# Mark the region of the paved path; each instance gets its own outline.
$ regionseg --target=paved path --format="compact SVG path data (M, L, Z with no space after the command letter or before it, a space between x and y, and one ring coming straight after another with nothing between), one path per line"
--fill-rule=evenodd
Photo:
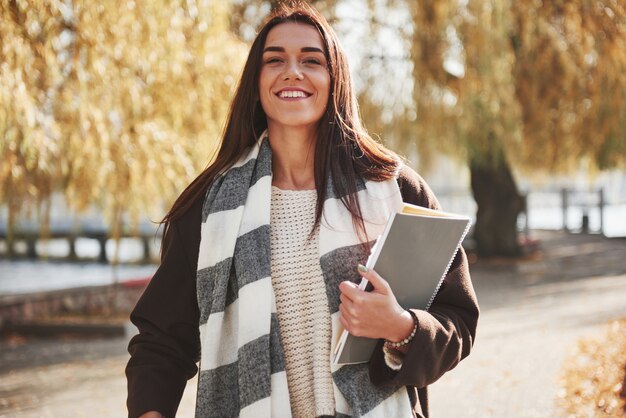
M510 264L492 262L475 266L472 275L482 311L476 343L470 356L431 387L432 416L437 418L486 417L551 418L565 416L555 402L559 396L559 379L565 361L573 352L580 338L600 336L607 321L626 316L626 240L609 240L594 236L564 236L552 235L542 237L545 241L543 258Z
M431 387L432 418L487 417L556 417L563 416L554 403L559 395L558 380L563 363L581 337L600 335L607 320L626 316L626 240L610 240L595 236L588 236L536 233L543 243L543 257L514 263L494 261L473 265L472 274L482 308L478 338L471 356ZM106 341L4 341L0 343L0 417L121 417L125 415L125 381L123 370L126 361L125 338ZM188 385L178 417L193 417L194 382Z

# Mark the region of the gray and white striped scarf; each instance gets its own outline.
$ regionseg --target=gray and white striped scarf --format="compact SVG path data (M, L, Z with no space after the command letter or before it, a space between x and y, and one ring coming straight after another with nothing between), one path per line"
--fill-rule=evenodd
M290 405L283 351L281 344L270 271L270 216L272 167L269 141L265 133L243 158L217 178L209 189L203 206L197 278L197 292L200 315L201 358L196 411L197 417L291 417ZM356 277L356 264L367 259L366 246L361 244L353 227L352 218L329 183L324 204L319 236L320 262L326 287L332 330L331 354L334 349L339 331L339 282ZM410 403L405 387L382 388L371 385L367 364L332 366L329 358L333 382L337 416L397 417L412 416ZM401 196L396 180L383 182L362 182L357 193L366 224L368 238L379 236L388 217L401 205Z

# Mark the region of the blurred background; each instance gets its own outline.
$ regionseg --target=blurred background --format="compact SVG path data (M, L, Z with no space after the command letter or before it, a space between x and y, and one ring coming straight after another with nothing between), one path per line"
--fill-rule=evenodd
M624 416L625 409L626 329L626 247L626 4L620 0L329 0L312 2L333 25L348 55L363 118L370 133L407 158L407 163L422 173L446 210L471 215L475 225L466 243L484 316L474 354L433 387L432 413L437 417L486 417ZM180 192L210 163L251 41L264 18L280 1L248 0L190 0L170 1L0 0L0 355L0 416L124 416L124 345L134 332L127 315L157 267L161 231L157 225ZM194 389L190 383L179 415L192 416ZM51 388L52 378L67 384Z

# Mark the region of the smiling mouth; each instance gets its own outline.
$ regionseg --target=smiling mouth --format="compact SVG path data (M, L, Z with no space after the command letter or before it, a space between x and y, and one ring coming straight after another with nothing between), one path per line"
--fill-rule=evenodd
M289 99L296 98L307 98L311 96L311 94L303 91L297 90L285 90L278 92L276 95L280 98L285 98Z

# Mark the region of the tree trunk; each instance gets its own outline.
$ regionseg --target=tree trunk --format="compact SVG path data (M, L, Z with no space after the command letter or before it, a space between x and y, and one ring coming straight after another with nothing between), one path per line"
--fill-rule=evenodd
M471 183L474 198L477 204L476 224L474 230L474 237L476 244L476 249L479 256L500 256L515 257L521 255L521 249L517 237L517 222L518 214L522 211L524 203L523 198L519 193L509 165L505 159L501 158L497 162L490 165L470 163Z

